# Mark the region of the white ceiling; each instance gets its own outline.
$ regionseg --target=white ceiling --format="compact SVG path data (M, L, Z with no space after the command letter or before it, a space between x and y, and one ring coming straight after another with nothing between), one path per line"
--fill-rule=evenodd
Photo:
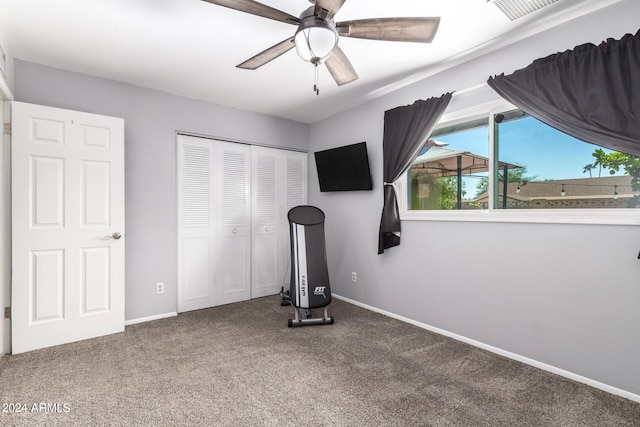
M255 71L237 69L236 65L269 47L293 35L295 26L263 18L196 0L0 0L0 28L5 50L15 58L87 74L121 81L178 95L307 123L313 123L415 80L613 3L620 0L563 0L512 22L494 4L481 0L348 0L336 16L335 21L378 17L441 16L441 25L432 44L422 44L373 41L341 37L340 44L361 79L338 88L324 66L320 71L320 96L313 93L313 65L300 60L294 49ZM266 4L296 16L310 5L308 0L262 0Z

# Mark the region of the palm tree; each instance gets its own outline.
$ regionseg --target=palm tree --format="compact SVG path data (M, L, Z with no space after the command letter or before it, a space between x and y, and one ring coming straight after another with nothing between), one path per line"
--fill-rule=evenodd
M596 168L598 166L595 164L591 163L586 165L585 165L583 169L583 173L587 173L588 172L590 176L591 179L592 177L592 170Z
M599 173L598 177L601 177L602 168L607 159L607 155L605 153L602 149L596 149L592 154L592 155L596 160L593 165L595 166L599 166Z

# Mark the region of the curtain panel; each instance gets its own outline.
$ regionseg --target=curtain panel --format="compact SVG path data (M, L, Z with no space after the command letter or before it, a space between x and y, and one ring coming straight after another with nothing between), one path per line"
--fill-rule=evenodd
M609 39L597 46L589 43L578 46L573 49L536 60L530 65L507 76L503 74L489 78L488 85L504 98L542 122L578 139L616 151L640 156L640 30L635 35L627 34L619 40Z
M379 233L378 254L382 254L384 250L400 244L400 218L395 189L393 183L408 169L419 153L450 102L452 93L445 93L441 97L415 101L413 105L399 107L386 111L384 118L383 153L384 200Z

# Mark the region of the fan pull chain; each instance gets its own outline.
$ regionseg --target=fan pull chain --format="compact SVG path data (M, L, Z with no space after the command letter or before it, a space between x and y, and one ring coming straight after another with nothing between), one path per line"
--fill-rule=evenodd
M318 65L317 61L314 65L315 79L314 88L314 92L317 94L315 95L319 95L318 75Z

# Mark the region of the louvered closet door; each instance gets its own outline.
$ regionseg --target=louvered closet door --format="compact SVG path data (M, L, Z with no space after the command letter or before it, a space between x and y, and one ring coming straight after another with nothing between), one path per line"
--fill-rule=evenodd
M179 214L178 311L182 312L251 299L251 257L250 164L251 160L250 146L223 142L198 137L178 136L178 150L180 205Z
M277 294L283 285L289 287L289 232L287 214L290 208L306 203L306 154L282 150L179 135L178 142L179 229L178 234L178 312L188 311L270 295Z
M280 217L280 227L283 237L283 245L281 250L286 260L285 274L283 279L285 290L289 289L290 281L291 258L289 225L287 215L288 211L293 207L307 204L307 154L297 152L283 151L286 182L283 204L285 207L284 212Z
M255 298L279 293L282 286L288 288L289 278L287 273L289 265L289 231L287 219L287 213L290 208L306 202L306 154L263 147L252 147L252 228L253 232L252 247L252 297Z
M218 231L217 248L218 252L217 279L217 304L225 304L251 299L251 210L250 206L251 164L251 146L240 144L221 142L217 142L213 145L217 151L217 175L216 186L218 197L217 205L218 213Z
M180 205L178 212L179 220L178 235L178 311L182 312L210 307L216 305L215 279L216 271L216 213L214 195L215 170L212 166L214 151L209 140L191 137L179 136L178 142L178 182Z
M280 238L278 217L281 213L278 208L279 190L278 182L283 179L278 172L279 159L275 150L257 147L253 148L252 155L253 164L252 185L253 192L252 227L253 232L252 251L252 297L259 297L273 294L279 292L281 286L278 282L282 275L282 259L279 240Z

